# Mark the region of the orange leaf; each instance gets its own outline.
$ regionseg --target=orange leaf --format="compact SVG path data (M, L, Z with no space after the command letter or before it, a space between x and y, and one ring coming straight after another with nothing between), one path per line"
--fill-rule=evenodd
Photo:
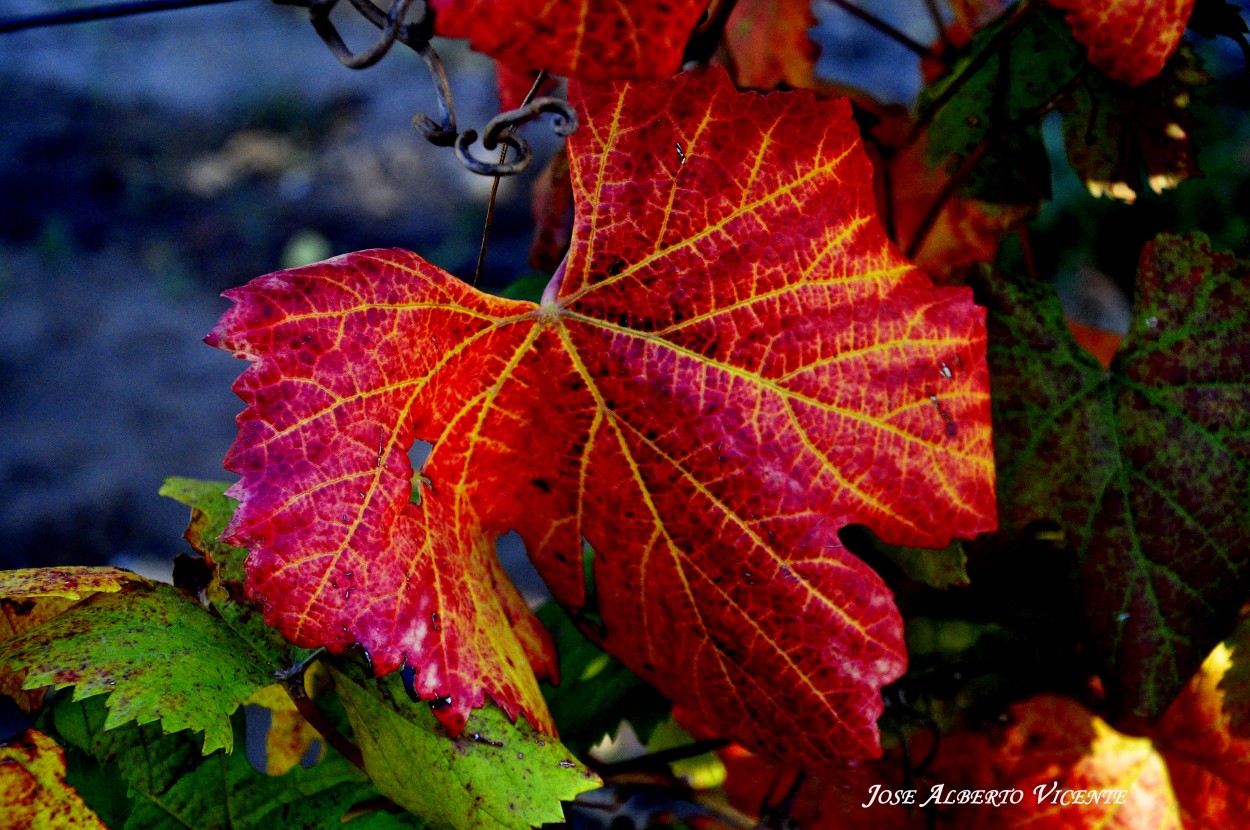
M1105 368L1109 368L1114 357L1120 345L1124 339L1124 335L1116 332L1112 332L1097 328L1066 318L1067 325L1077 343L1094 357Z
M301 645L363 643L380 673L410 661L419 692L454 731L484 695L550 729L524 664L526 655L549 671L544 638L491 555L495 536L516 528L556 599L575 610L608 651L718 732L814 768L837 766L841 758L876 754L881 686L901 674L904 658L899 614L878 575L841 546L839 528L862 522L888 543L939 547L995 524L983 314L966 289L938 288L894 251L875 220L869 170L847 103L802 93L763 95L736 92L725 73L714 69L577 96L582 127L570 141L570 169L578 206L570 255L539 305L488 298L405 251L365 252L259 279L228 294L235 302L209 340L257 362L235 386L248 405L227 464L244 478L230 493L242 500L228 538L250 548L248 590L266 603L266 617ZM420 505L409 503L411 469L405 452L416 436L433 443ZM584 541L593 549L593 587L585 585Z
M1198 672L1169 708L1154 730L1155 741L1166 759L1179 802L1186 830L1229 830L1250 816L1250 738L1233 734L1229 709L1225 702L1226 691L1219 687L1232 666L1233 652L1226 643L1215 647Z
M1130 737L1117 731L1072 699L1050 694L1037 696L1010 708L1010 723L997 737L965 733L944 740L942 755L934 769L947 780L920 795L923 800L937 792L936 804L950 804L955 826L979 828L1028 828L1035 830L1096 827L1119 830L1180 830L1177 806L1165 763L1148 738ZM958 805L958 792L969 790L1021 791L1018 802L993 805Z
M37 830L44 828L91 830L109 830L66 781L66 764L63 750L48 736L34 729L29 729L0 745L0 814L4 827L14 830Z
M1051 6L1068 12L1067 19L1075 37L1086 47L1090 61L1110 78L1135 86L1157 75L1178 47L1196 0L1106 0L1099 2L1084 0L1047 0Z
M796 89L811 89L816 86L815 63L819 55L819 49L807 33L816 23L810 0L738 0L725 25L725 43L731 55L735 82L742 87L768 90L783 84Z

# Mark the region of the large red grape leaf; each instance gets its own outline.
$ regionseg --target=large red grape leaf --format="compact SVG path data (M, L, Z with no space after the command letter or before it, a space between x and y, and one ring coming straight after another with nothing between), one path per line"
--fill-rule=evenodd
M578 205L570 256L541 305L485 297L406 251L367 252L265 277L229 294L238 305L225 315L209 341L257 362L235 386L248 405L227 465L244 477L231 493L241 499L228 539L250 548L249 589L266 604L267 618L300 644L364 645L379 673L413 663L419 688L454 731L485 691L511 715L520 710L550 728L522 664L539 653L535 624L490 555L493 536L515 527L555 597L578 612L595 603L601 643L628 666L724 734L814 768L876 752L880 686L902 673L901 620L881 579L840 545L838 529L861 522L888 543L939 547L995 524L982 313L966 289L937 288L892 250L874 215L870 169L845 101L818 101L809 92L760 96L735 91L722 71L713 70L585 94L577 104L583 126L570 141L570 165ZM410 504L407 450L415 436L433 443L420 505ZM593 548L594 597L585 592L583 539ZM530 649L508 642L514 629L531 638Z
M1179 44L1194 4L1194 0L1106 0L1099 2L1084 0L1048 0L1050 5L1068 12L1067 19L1075 37L1087 48L1089 60L1110 78L1132 85L1137 85L1157 75Z
M1243 322L1250 296L1250 268L1230 255L1212 251L1205 238L1161 237L1147 246L1141 257L1137 298L1130 331L1108 372L1071 338L1056 297L1048 286L994 280L990 304L991 358L1004 530L1019 534L1034 522L1056 522L1079 558L1087 628L1093 655L1105 665L1104 680L1117 706L1148 718L1160 715L1209 652L1231 629L1250 586L1250 334Z
M429 0L435 16L435 30L438 35L468 39L473 48L516 70L545 70L556 75L594 80L617 78L659 78L678 71L683 51L698 19L708 6L707 0L516 0L506 3L495 0Z

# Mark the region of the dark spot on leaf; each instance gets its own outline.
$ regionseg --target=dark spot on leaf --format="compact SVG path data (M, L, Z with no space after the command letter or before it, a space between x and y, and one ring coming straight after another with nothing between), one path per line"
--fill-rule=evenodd
M544 493L547 494L551 492L551 488L549 484L546 480L539 478L531 479L531 484Z

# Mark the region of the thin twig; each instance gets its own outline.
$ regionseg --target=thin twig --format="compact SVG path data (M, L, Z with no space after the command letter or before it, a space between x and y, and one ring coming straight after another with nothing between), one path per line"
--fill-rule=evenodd
M497 194L501 179L501 175L494 175L485 216L481 243L472 283L475 288L478 284L484 268ZM525 108L534 98L547 77L546 71L540 71L520 107ZM500 147L499 166L502 167L506 161L509 146L506 142Z
M922 57L928 56L931 50L892 25L846 0L829 0L849 14L881 32L916 54Z
M950 39L940 11L937 5L937 0L925 0L926 7L937 33L938 39L943 45L944 49L949 49L953 48L953 44Z
M0 35L37 28L118 18L148 13L227 3L236 0L134 0L129 2L101 5L28 16L0 19Z

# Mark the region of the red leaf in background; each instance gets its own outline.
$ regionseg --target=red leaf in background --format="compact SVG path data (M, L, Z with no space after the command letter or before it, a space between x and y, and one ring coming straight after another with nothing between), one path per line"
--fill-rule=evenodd
M867 761L842 771L836 779L822 781L808 777L801 780L797 769L780 765L766 757L752 754L734 745L718 753L727 771L723 789L730 804L743 813L761 820L759 827L789 826L814 830L855 830L866 827L876 830L922 830L928 826L924 812L900 804L884 803L872 799L874 786L893 792L915 786L904 780L902 765L882 760ZM784 814L785 825L778 821L781 815L768 815L769 812ZM793 800L787 804L787 798L792 792Z
M794 89L811 89L816 87L815 64L820 50L807 33L816 23L810 0L738 0L725 25L725 43L731 56L734 78L738 86L766 90L783 84Z
M695 25L708 5L706 0L519 0L505 3L495 0L430 0L437 35L468 39L473 48L516 70L545 70L556 75L592 80L658 78L678 72L683 51Z
M1157 75L1178 46L1196 0L1106 0L1099 2L1084 0L1047 0L1051 6L1068 12L1067 19L1075 37L1087 48L1089 60L1110 78L1135 86Z
M1240 647L1246 637L1239 639L1216 647L1194 677L1169 708L1153 731L1155 742L1166 759L1186 830L1225 830L1240 826L1250 814L1250 738L1234 734L1227 689L1220 687L1228 676L1235 656L1238 660L1246 659Z
M518 597L489 608L500 573L489 551L496 535L516 528L556 599L575 610L596 609L600 644L670 697L696 711L708 728L815 770L878 752L879 688L902 673L904 656L899 614L878 575L842 547L837 530L861 522L888 543L938 547L995 525L983 313L966 289L938 288L894 251L875 220L870 170L847 104L802 93L762 96L737 92L722 71L706 71L579 96L582 127L570 141L570 168L578 206L570 257L540 306L485 297L405 251L367 252L262 278L241 289L209 341L257 362L235 386L248 405L227 465L244 477L231 493L242 500L229 538L251 549L248 590L266 602L266 618L300 643L340 649L360 640L382 673L410 660L424 695L454 698L439 714L456 726L485 690L510 713L539 707L518 677L526 652L533 660L542 645ZM417 436L435 445L422 472L432 483L420 506L409 504L407 448ZM594 597L584 582L583 539L593 548ZM502 625L519 626L528 648L511 645Z
M1035 697L1010 707L1010 723L997 736L967 732L944 738L940 755L934 769L944 793L953 789L1022 790L1024 794L1017 804L960 805L946 808L954 826L978 830L1028 828L1032 830L1097 827L1118 830L1179 830L1181 825L1167 767L1149 738L1122 735L1073 699L1048 694ZM1065 800L1064 791L1111 793L1088 805ZM917 798L926 798L934 791L930 788ZM1123 792L1122 803L1118 803L1117 792Z

